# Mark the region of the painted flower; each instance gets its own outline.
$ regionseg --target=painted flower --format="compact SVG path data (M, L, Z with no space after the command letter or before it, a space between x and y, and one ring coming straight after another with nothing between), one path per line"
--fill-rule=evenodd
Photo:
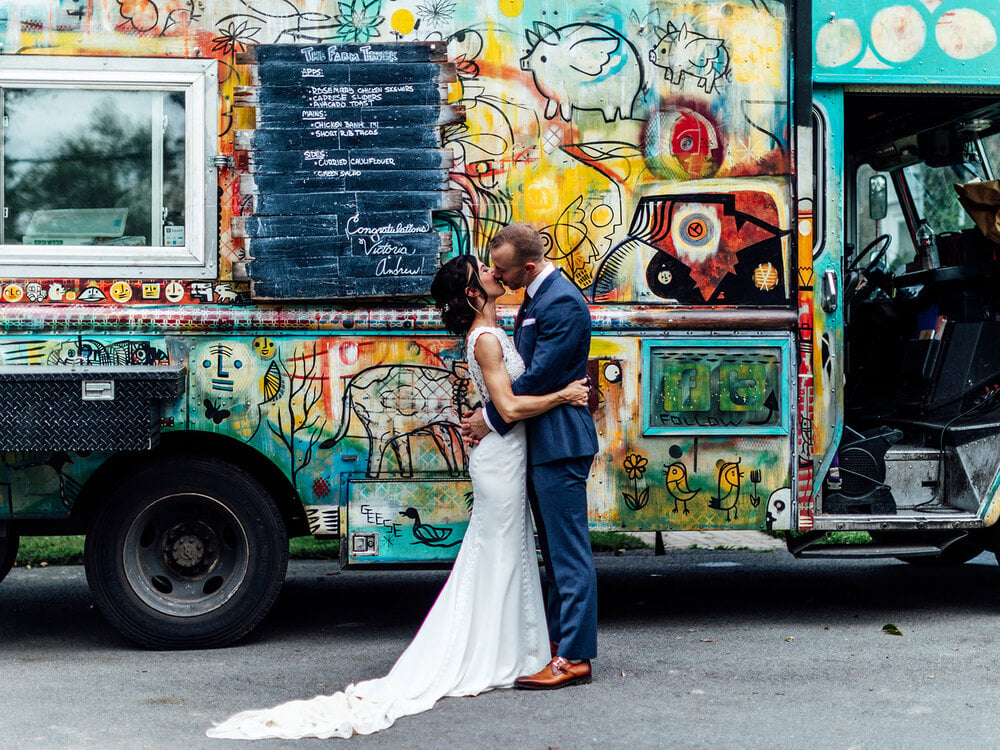
M649 488L645 487L642 491L635 494L624 492L623 495L626 507L633 511L638 511L642 509L648 504L649 496Z
M644 475L648 463L647 459L642 457L637 454L628 454L625 459L623 466L627 475L631 480L636 481Z
M350 42L366 42L378 34L378 26L385 20L380 14L383 0L340 0L339 4L339 15L335 22L338 28L335 36L339 39Z
M444 26L449 23L453 19L456 6L455 0L427 0L416 7L419 15L429 26L437 28Z
M231 19L227 27L219 29L220 35L213 38L212 43L212 52L220 52L223 56L228 56L236 52L242 52L246 46L255 42L254 36L262 29L251 25L248 20L243 20L238 23Z

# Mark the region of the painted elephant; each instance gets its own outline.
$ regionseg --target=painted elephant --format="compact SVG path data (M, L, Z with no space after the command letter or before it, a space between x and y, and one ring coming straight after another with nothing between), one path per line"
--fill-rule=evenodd
M352 421L356 417L363 427L369 443L369 455L366 474L369 478L386 475L386 459L390 452L395 458L402 476L408 477L414 474L414 456L412 442L414 438L429 439L443 459L450 475L459 476L467 470L467 457L460 433L461 417L473 408L471 384L463 365L454 370L418 365L384 365L367 368L345 382L341 423L336 436L321 443L320 448L330 449L347 436Z

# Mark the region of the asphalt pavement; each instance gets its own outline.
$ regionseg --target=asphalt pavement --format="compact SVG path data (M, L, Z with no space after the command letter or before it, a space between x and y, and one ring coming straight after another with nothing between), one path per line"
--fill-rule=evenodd
M424 748L648 748L889 749L994 748L1000 744L998 638L1000 615L1000 569L989 554L954 569L916 566L894 561L800 561L781 551L680 549L656 558L648 551L598 557L601 649L593 684L544 693L503 690L472 698L444 699L430 712L402 719L380 734L348 740L261 741L251 746L263 750L291 747ZM208 651L153 652L136 649L118 636L93 608L81 567L16 569L0 587L0 672L4 679L0 748L16 750L247 748L250 744L205 739L204 728L235 711L335 691L350 682L384 674L412 635L445 579L446 572L341 571L334 562L293 562L281 600L263 624L238 646ZM885 632L891 623L902 635Z

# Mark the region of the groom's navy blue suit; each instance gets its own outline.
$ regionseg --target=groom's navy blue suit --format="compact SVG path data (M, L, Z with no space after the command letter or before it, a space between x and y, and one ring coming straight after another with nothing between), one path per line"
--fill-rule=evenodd
M596 578L590 544L587 510L586 481L598 446L592 417L584 406L561 405L527 421L528 456L528 491L548 576L547 613L550 639L559 644L559 655L569 659L590 659L596 657L597 637ZM560 389L572 381L586 377L590 343L591 317L580 291L556 269L543 280L535 295L521 306L515 322L515 344L528 369L513 385L515 395L543 395ZM501 435L511 429L490 402L486 407L489 423Z

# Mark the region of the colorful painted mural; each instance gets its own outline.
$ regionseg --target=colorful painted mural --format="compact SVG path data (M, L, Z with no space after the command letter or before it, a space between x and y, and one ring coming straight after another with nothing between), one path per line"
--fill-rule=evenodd
M603 452L599 478L589 486L593 522L605 529L761 528L772 525L765 519L766 503L761 501L777 489L790 486L791 424L787 420L791 369L789 340L773 339L761 350L745 340L715 341L693 339L644 341L601 337L593 342L591 371L599 393L593 412Z
M788 79L787 18L780 4L693 2L590 9L505 1L479 8L448 1L427 3L388 0L303 6L231 3L141 2L76 7L78 3L15 4L0 12L0 37L5 52L26 55L162 55L217 57L221 70L219 152L233 154L235 131L250 124L251 112L234 106L233 87L250 83L249 70L235 59L251 45L282 42L327 45L343 42L444 41L459 73L448 99L466 108L465 122L445 127L445 142L455 155L451 186L462 193L462 208L437 217L438 225L452 230L455 248L480 250L499 225L524 219L544 228L550 256L585 290L599 290L599 301L658 301L787 304L790 292ZM33 279L7 281L1 298L6 302L173 303L239 302L245 287L231 280L246 254L229 226L245 209L235 169L223 169L220 181L220 282L207 283L62 280L40 287ZM711 196L740 190L739 208L725 207ZM743 215L753 217L751 235L733 229ZM654 280L632 290L644 275Z
M190 363L187 398L170 412L171 427L216 433L244 443L284 468L304 503L313 534L335 535L346 529L379 537L370 543L387 552L408 522L397 515L412 507L423 525L463 529L472 500L465 475L468 458L459 434L460 417L474 407L460 344L454 338L325 336L304 338L277 333L256 336L92 337L17 336L0 345L0 365L51 364L99 367L110 364L166 364L184 359ZM649 395L637 389L638 338L596 338L590 369L596 374L593 411L602 441L602 461L591 489L594 524L606 529L763 527L763 495L788 484L789 426L777 405L787 402L788 346L777 341L776 356L747 351L745 344L649 348L656 356L679 362L651 381L663 410L640 417ZM49 466L60 483L49 510L63 516L72 506L73 488L85 482L101 458L63 454L33 462L9 453L5 470L25 478ZM452 545L442 538L416 537L404 553L423 560L437 559ZM705 371L684 365L694 356L699 363L718 358L719 366ZM748 420L740 438L733 438L733 420ZM699 425L693 428L676 416L686 412Z
M693 342L656 323L657 345L648 345L650 325L634 320L636 307L774 309L787 332L797 294L790 109L789 17L784 4L756 0L623 3L597 6L535 0L497 0L478 5L447 0L350 0L338 2L66 2L15 4L0 9L0 40L4 54L203 57L219 60L218 153L237 158L219 164L219 271L217 279L10 279L3 281L0 306L48 305L37 330L0 346L1 364L185 363L188 371L186 407L165 430L194 429L236 440L279 465L302 500L311 533L350 536L349 559L448 559L469 517L468 455L459 435L460 418L474 406L459 340L441 337L422 300L392 299L357 306L320 301L280 309L253 300L246 275L248 227L257 197L243 192L254 154L237 150L254 124L251 90L254 72L243 55L254 45L295 43L327 54L343 43L444 42L457 79L447 87L446 101L466 114L440 130L453 159L448 187L459 199L451 209L434 212L434 227L450 233L452 251L480 254L498 227L521 220L540 227L549 258L574 281L595 308L592 408L600 435L602 453L590 485L594 527L609 529L786 527L792 502L773 498L791 487L795 361L788 336L752 346L737 339ZM86 481L85 462L67 463L72 481Z

